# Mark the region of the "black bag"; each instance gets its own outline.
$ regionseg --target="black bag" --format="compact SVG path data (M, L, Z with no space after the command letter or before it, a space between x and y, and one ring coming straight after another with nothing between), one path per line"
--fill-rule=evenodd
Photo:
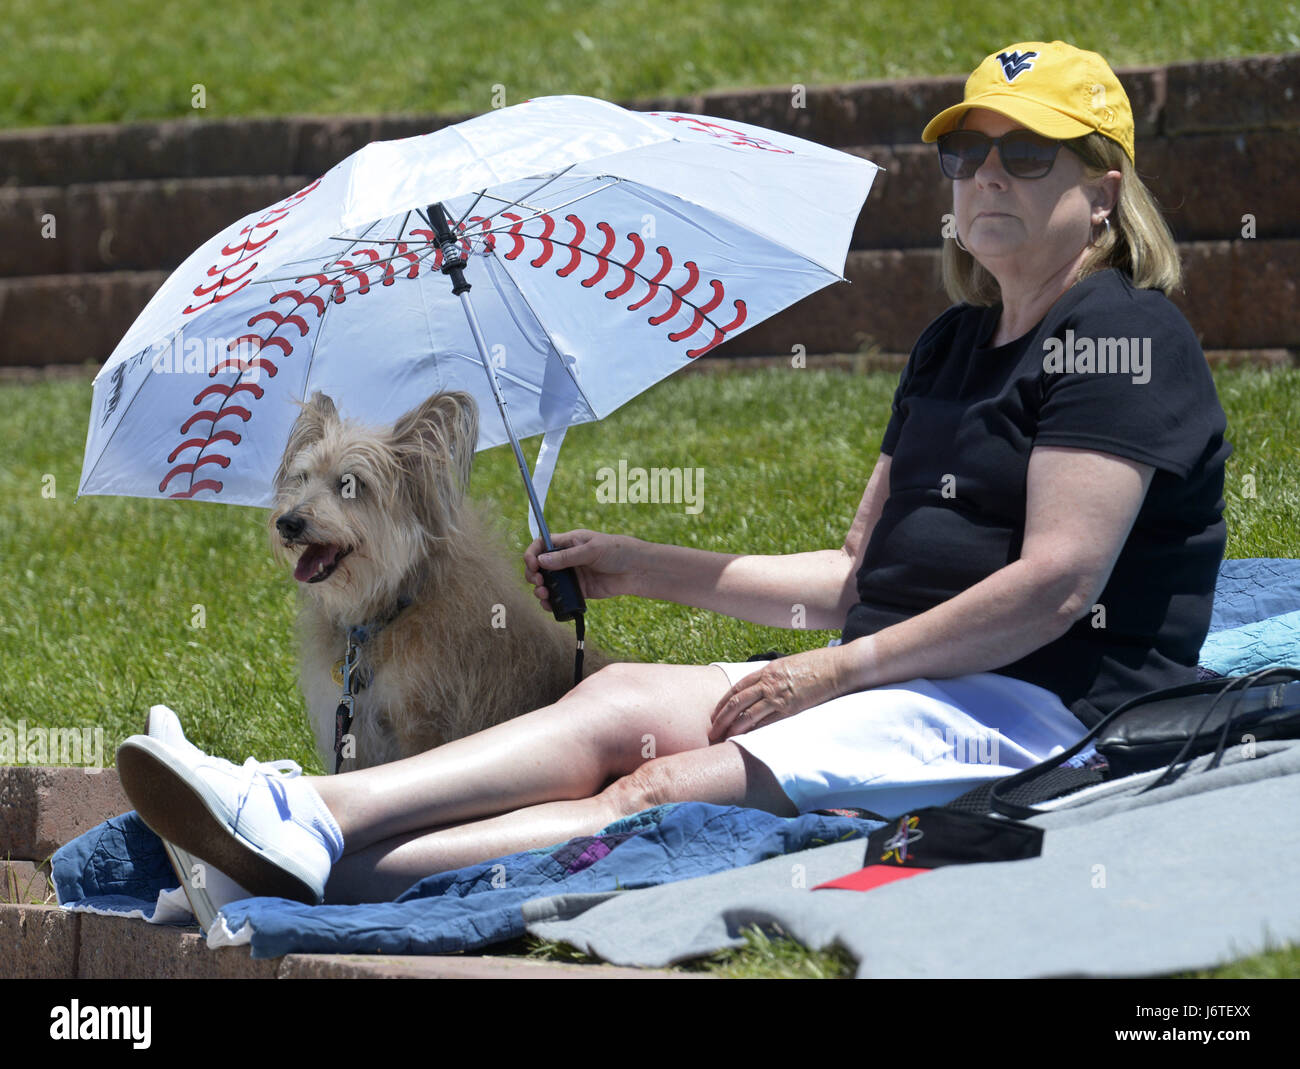
M1008 799L1013 791L1023 800L1034 793L1029 785L1083 750L1096 737L1096 750L1109 762L1108 780L1168 765L1164 774L1142 792L1153 790L1177 779L1181 772L1174 771L1179 764L1214 750L1215 756L1208 768L1216 768L1231 737L1235 746L1247 735L1254 741L1300 737L1300 668L1269 668L1248 675L1205 681L1142 695L1117 707L1072 748L1024 771L994 782L988 789L988 806L994 811L1020 820L1044 812ZM1089 773L1084 770L1061 770L1079 774L1078 786L1087 785ZM1038 802L1057 796L1062 792L1037 794Z

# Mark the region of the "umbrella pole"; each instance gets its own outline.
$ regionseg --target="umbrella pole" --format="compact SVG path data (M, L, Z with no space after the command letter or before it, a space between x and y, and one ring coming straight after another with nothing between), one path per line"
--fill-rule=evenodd
M509 416L506 401L490 362L487 346L469 296L471 285L464 277L465 258L452 233L441 202L429 207L429 217L443 256L441 271L451 277L454 292L460 299L486 375L511 444L539 531L548 552L555 549L520 445ZM582 617L586 607L574 568L557 571L541 570L549 594L554 616L560 622Z

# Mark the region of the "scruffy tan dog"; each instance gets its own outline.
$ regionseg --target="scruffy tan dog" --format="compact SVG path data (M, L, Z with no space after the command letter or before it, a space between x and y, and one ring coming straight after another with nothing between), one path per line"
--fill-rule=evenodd
M328 771L335 768L336 711L342 694L341 669L351 634L359 656L355 714L343 748L345 769L369 767L419 753L555 701L572 686L576 642L572 625L557 624L520 580L520 562L511 558L486 516L465 496L478 429L477 407L469 393L438 393L398 420L390 432L377 431L340 419L331 398L316 392L295 421L277 476L269 529L277 551L292 563L299 586L300 682L321 757ZM597 650L586 649L584 676L607 662Z

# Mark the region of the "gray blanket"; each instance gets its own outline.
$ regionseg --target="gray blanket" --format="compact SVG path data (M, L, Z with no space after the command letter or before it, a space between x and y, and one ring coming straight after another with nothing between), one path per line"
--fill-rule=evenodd
M858 960L858 977L976 977L1149 976L1214 966L1287 943L1300 943L1300 742L1273 742L1228 750L1219 769L1204 771L1210 756L1198 758L1177 782L1142 795L1137 792L1155 777L1148 773L1106 786L1030 821L1046 830L1041 857L1026 861L950 866L864 892L811 888L861 867L865 845L860 841L830 845L710 876L642 890L596 895L561 895L532 901L523 907L529 933L562 941L614 964L659 967L744 943L739 931L751 925L778 927L812 949L839 943Z

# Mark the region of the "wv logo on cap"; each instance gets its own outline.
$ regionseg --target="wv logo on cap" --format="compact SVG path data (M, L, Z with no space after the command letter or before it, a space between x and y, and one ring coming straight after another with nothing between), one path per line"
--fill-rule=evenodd
M1001 64L1004 75L1008 83L1012 82L1021 74L1031 69L1033 65L1032 60L1039 55L1036 51L1021 53L1017 51L1009 53L1005 52L999 53L997 58Z

